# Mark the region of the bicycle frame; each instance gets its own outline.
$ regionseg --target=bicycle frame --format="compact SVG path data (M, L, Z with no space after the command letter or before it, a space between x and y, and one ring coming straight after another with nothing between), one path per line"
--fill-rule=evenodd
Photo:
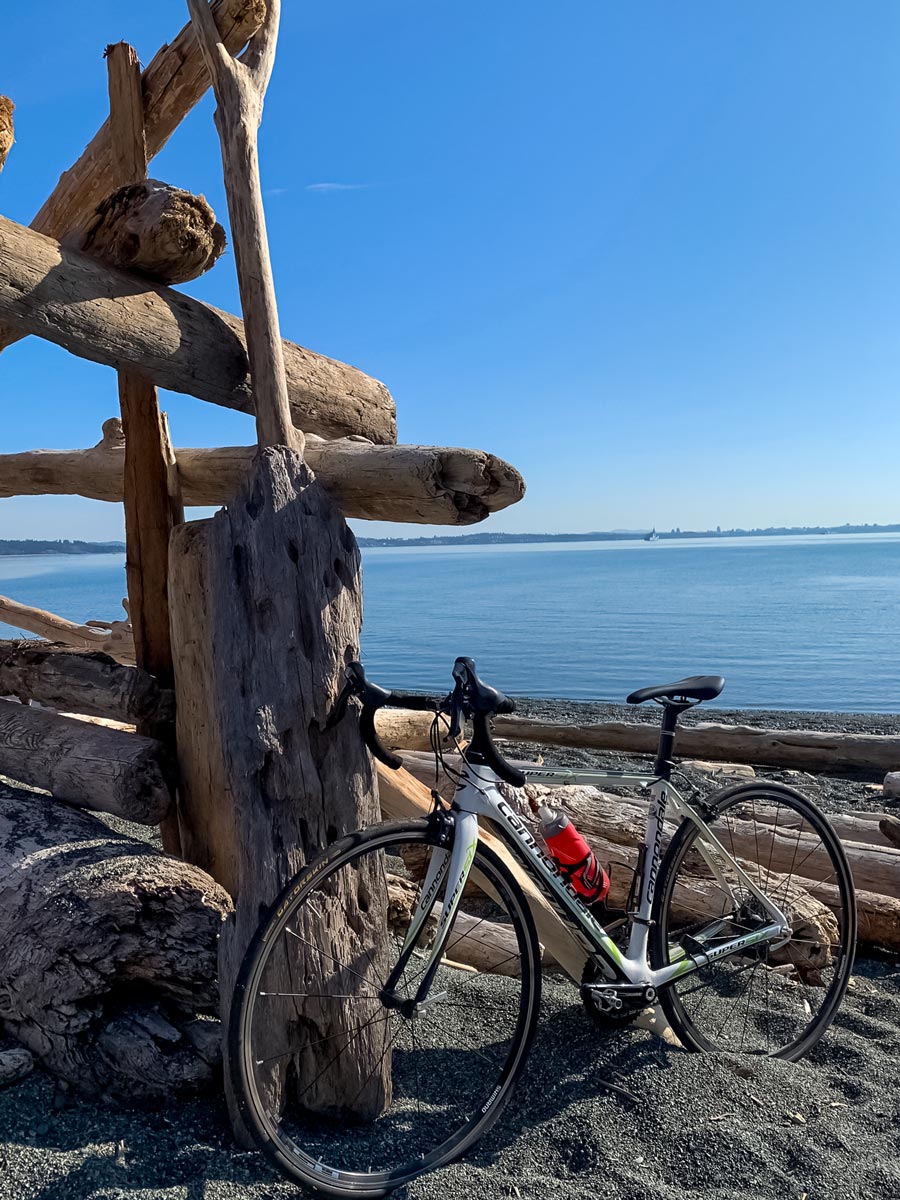
M475 853L479 817L485 819L517 858L583 948L587 957L600 968L604 983L640 986L657 990L717 960L768 940L779 946L792 936L788 919L720 843L695 808L680 795L670 781L654 774L538 769L525 770L527 781L556 785L568 784L636 786L648 793L649 801L645 841L638 865L640 885L626 952L621 951L532 835L519 815L498 791L498 778L489 767L465 763L452 806L455 822L452 848L434 850L396 973L399 978L423 922L434 907L441 883L446 879L445 897L429 959L415 1003L423 1004L445 947ZM649 934L654 897L662 856L663 825L670 806L677 816L691 821L699 828L698 849L722 889L733 897L733 890L724 867L760 902L769 922L759 928L703 950L703 934L675 961L653 970L649 962ZM708 938L727 922L711 918Z

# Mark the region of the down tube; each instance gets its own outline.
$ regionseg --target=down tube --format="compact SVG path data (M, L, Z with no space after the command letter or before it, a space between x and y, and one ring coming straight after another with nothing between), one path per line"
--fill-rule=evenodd
M482 811L504 842L526 869L542 893L582 947L586 955L595 959L599 957L609 972L609 978L624 982L639 982L636 971L574 892L564 881L555 863L542 849L519 816L497 792L491 798L490 811Z

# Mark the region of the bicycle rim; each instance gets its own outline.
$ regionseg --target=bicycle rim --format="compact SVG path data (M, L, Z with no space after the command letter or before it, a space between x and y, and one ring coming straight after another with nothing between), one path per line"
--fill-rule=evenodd
M791 928L789 939L765 942L707 964L661 991L662 1006L680 1040L691 1049L799 1059L815 1045L832 1021L849 982L856 937L856 912L852 876L841 844L824 815L801 794L780 785L743 785L724 791L712 804L705 824L756 885L786 914ZM674 836L662 867L655 926L651 942L654 966L674 963L697 950L710 951L763 925L770 919L734 867L727 864L720 879L701 855L698 829L687 820Z
M437 835L426 822L378 827L342 840L314 862L288 887L248 953L235 998L229 1057L242 1110L258 1144L283 1173L332 1195L379 1196L461 1155L497 1118L523 1065L537 1018L539 980L536 939L529 912L516 887L495 856L480 849L424 1010L412 1017L385 1006L382 989L406 938ZM421 930L396 992L411 1000L424 969L442 899L443 883L438 889L433 916Z

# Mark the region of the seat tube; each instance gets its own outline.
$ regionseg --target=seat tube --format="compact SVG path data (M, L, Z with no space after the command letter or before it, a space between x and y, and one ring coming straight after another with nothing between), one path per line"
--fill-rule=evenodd
M679 714L687 707L671 702L665 702L663 706L663 714L654 769L654 774L660 778L668 781L671 775L671 766L674 753L675 737Z

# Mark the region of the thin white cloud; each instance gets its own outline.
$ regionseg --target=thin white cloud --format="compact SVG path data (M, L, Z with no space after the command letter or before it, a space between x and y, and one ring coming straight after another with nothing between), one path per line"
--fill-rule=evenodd
M278 187L274 188L265 189L264 195L268 197L271 196L280 196L288 193L289 189L284 187Z
M364 190L370 188L372 184L357 183L319 182L306 185L305 190L315 192L334 192L358 190Z

